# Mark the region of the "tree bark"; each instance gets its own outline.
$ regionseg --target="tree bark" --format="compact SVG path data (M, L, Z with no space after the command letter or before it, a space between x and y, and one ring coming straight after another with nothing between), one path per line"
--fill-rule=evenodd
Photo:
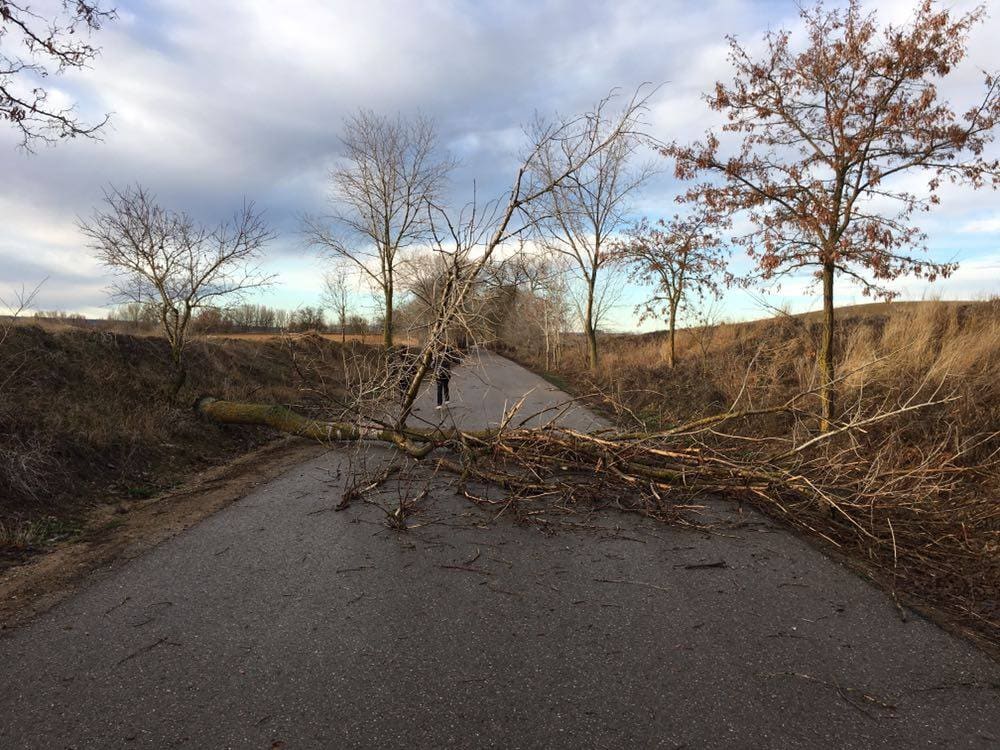
M423 457L434 447L434 443L429 441L418 445L398 431L376 428L364 428L351 423L318 421L303 416L281 405L243 403L220 400L204 395L195 402L194 409L198 414L216 422L228 424L264 425L285 433L325 442L353 442L368 440L392 443L413 457ZM434 436L439 436L436 430Z
M675 365L675 357L676 359L675 346L676 316L677 310L677 302L672 300L670 304L669 317L669 366L672 370Z
M182 346L174 341L170 341L171 351L172 376L169 387L169 395L171 400L176 401L180 392L187 380L187 372L184 360L184 352Z
M594 314L594 297L596 282L596 276L592 276L589 280L584 323L588 349L588 361L590 372L596 372L598 368L599 357L598 352L598 346L596 330L593 320Z
M187 379L187 374L186 367L181 363L175 363L174 372L171 382L170 389L170 395L172 400L176 400Z
M547 370L551 368L550 350L550 343L547 316L543 320L543 334L544 356L545 369Z
M822 339L819 354L819 365L821 414L820 429L824 432L831 430L835 412L834 365L834 301L833 286L835 266L829 261L823 264L823 322Z
M598 368L599 357L596 331L592 325L588 323L586 331L588 350L588 361L591 372L596 372Z
M393 288L389 285L385 290L385 312L383 324L383 337L384 345L387 349L393 347Z

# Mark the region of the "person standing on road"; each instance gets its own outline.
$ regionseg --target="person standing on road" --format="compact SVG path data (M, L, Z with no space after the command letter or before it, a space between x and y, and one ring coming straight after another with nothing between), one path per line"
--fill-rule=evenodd
M437 387L437 404L436 409L440 410L442 406L450 404L450 386L451 370L460 360L460 353L453 347L446 344L440 353L436 356L435 365L435 372Z
M416 359L408 349L404 346L396 346L390 353L391 374L395 377L399 398L404 399L416 370Z

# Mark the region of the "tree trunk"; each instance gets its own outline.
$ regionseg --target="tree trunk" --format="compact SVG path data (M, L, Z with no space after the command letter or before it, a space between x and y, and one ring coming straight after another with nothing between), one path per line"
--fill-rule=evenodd
M594 284L593 282L588 285L587 303L586 306L584 323L588 349L588 361L590 372L596 372L598 368L598 347L596 329L593 322Z
M544 368L547 370L551 369L550 352L550 341L547 317L546 315L543 319L542 333L543 331L544 359Z
M387 349L393 347L393 288L390 286L385 289L385 312L383 326L383 337L384 345Z
M587 338L589 367L592 372L596 372L598 368L598 348L596 331L592 325L588 324L586 332Z
M833 286L835 266L831 261L823 264L823 322L822 339L819 354L819 364L821 415L820 429L824 432L831 430L835 412L834 365L834 305Z
M172 333L168 330L167 333L168 342L170 349L170 358L172 370L170 382L168 386L168 395L171 401L176 401L181 390L186 382L187 374L184 358L184 344L182 339L180 339L176 331Z
M674 369L676 356L675 347L675 338L677 303L672 301L670 305L669 316L669 367Z
M182 361L176 361L174 364L174 371L170 386L170 396L171 400L176 400L187 379L187 371Z
M286 433L323 442L336 441L351 442L365 440L381 441L394 444L415 458L425 457L435 445L429 441L418 445L401 432L377 427L368 428L352 423L312 420L280 405L243 403L220 400L204 395L195 402L194 409L199 415L220 423L233 424L264 425ZM427 432L435 437L443 437L446 433L431 430Z

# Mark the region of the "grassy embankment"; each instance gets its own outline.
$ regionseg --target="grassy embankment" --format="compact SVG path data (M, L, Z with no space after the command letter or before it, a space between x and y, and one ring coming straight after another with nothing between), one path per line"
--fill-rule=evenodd
M345 376L342 344L313 335L236 340L224 337L194 341L189 352L189 379L179 398L173 402L164 395L170 372L167 343L161 338L59 326L14 325L0 348L0 568L83 531L89 511L99 505L118 504L124 513L129 505L179 484L200 470L226 461L276 438L264 429L220 426L197 419L189 406L199 394L209 393L225 398L288 404L307 411L343 385Z

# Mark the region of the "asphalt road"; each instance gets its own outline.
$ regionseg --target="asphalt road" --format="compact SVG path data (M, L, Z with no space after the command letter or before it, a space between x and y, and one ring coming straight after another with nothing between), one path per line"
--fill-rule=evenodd
M765 518L720 504L709 511L732 525L716 534L695 533L615 514L576 520L599 528L562 530L553 535L500 518L458 496L449 479L437 478L406 534L385 529L381 509L364 503L333 513L347 477L366 463L373 468L389 455L373 448L362 452L334 451L295 469L144 556L97 575L85 589L37 619L0 637L0 748L476 748L1000 748L1000 667L973 647L914 615L905 622L887 597ZM508 362L485 354L482 362L456 372L451 410L438 412L426 396L417 415L472 425L499 420L504 408L529 391L522 414L563 400L549 384ZM374 496L386 506L424 486L419 470ZM563 418L582 428L600 423L579 407ZM724 561L727 567L691 567Z

